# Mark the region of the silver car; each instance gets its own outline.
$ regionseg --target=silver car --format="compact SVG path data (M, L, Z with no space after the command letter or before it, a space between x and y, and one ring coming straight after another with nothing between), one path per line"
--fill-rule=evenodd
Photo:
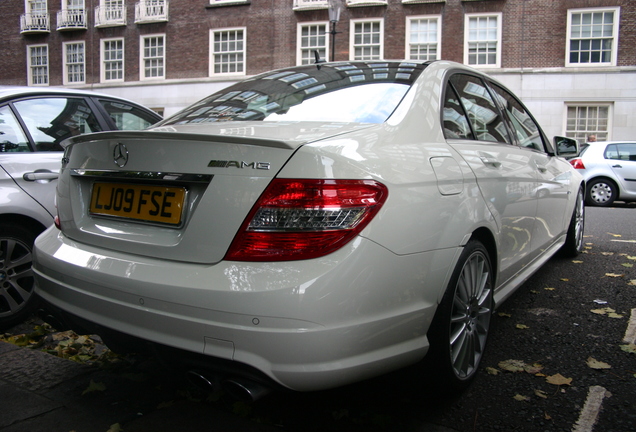
M0 328L5 328L19 322L30 313L35 305L33 296L33 279L31 268L33 243L38 234L53 223L55 212L54 198L63 150L60 144L64 139L83 133L121 129L141 129L157 122L162 118L152 111L129 101L92 92L49 88L17 87L0 86Z
M577 158L570 159L570 163L583 175L587 184L586 204L594 206L611 206L615 200L626 201L636 201L636 141L609 141L607 142L596 142L585 147Z
M492 311L559 250L574 256L581 250L584 224L584 180L562 156L577 155L578 145L567 137L549 141L525 106L509 91L486 75L453 62L372 61L316 64L268 72L226 88L145 131L81 136L67 140L58 190L58 222L39 237L35 245L36 292L47 302L54 325L100 334L112 350L143 349L177 362L202 382L223 384L225 388L253 398L272 386L307 392L344 385L430 358L443 389L462 390L476 374L488 336Z

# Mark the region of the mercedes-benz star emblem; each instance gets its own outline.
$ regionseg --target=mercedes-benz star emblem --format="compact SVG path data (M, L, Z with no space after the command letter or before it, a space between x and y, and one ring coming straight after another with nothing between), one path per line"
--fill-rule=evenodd
M123 168L127 164L128 160L128 150L124 144L118 143L114 148L113 156L114 158L114 162L118 167Z

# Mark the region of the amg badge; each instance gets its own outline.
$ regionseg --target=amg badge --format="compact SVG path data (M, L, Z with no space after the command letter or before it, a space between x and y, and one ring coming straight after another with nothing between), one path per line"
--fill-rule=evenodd
M230 168L232 167L242 169L247 168L265 170L269 170L271 164L268 162L252 162L238 161L216 160L211 160L208 165L208 167L223 168Z

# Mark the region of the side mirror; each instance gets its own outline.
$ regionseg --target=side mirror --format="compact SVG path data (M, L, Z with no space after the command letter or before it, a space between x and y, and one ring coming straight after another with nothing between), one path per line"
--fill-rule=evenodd
M574 157L578 155L579 151L579 145L577 140L565 137L555 136L553 140L557 155L563 157Z

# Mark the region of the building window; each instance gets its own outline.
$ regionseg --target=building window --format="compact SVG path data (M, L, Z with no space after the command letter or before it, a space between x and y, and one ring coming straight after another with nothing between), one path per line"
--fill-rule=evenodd
M48 52L48 45L42 45L40 46L31 46L27 47L28 51L28 83L33 86L42 85L49 85L49 74L48 69L49 65Z
M465 36L464 63L476 67L501 67L501 31L502 13L497 14L467 14L465 18Z
M618 31L619 16L620 8L613 8L609 9L577 10L570 10L568 16L568 29L566 66L599 66L608 65L615 66L617 61Z
M609 126L611 105L609 104L591 104L587 105L567 105L566 132L566 136L572 138L577 139L581 144L589 141L590 135L595 135L597 141L607 141L609 137L610 124Z
M151 36L142 36L142 41L141 45L142 49L141 64L141 79L144 80L165 78L165 35L153 35Z
M112 40L102 40L101 63L101 81L103 82L124 81L124 39L114 39Z
M377 20L363 20L365 21L355 20L351 20L350 53L350 60L375 60L383 58L383 19Z
M439 16L425 16L421 17L407 17L406 24L406 52L407 58L415 60L435 60L440 58L441 21Z
M85 81L85 46L84 42L70 42L64 44L64 84L83 84Z
M328 46L329 40L329 34L327 31L328 22L319 23L313 22L310 24L298 24L297 63L301 65L312 64L316 61L314 52L317 51L321 59L329 59L329 51Z
M211 56L210 75L219 74L245 74L245 28L235 29L212 30L210 34L211 41L210 45L212 50Z

